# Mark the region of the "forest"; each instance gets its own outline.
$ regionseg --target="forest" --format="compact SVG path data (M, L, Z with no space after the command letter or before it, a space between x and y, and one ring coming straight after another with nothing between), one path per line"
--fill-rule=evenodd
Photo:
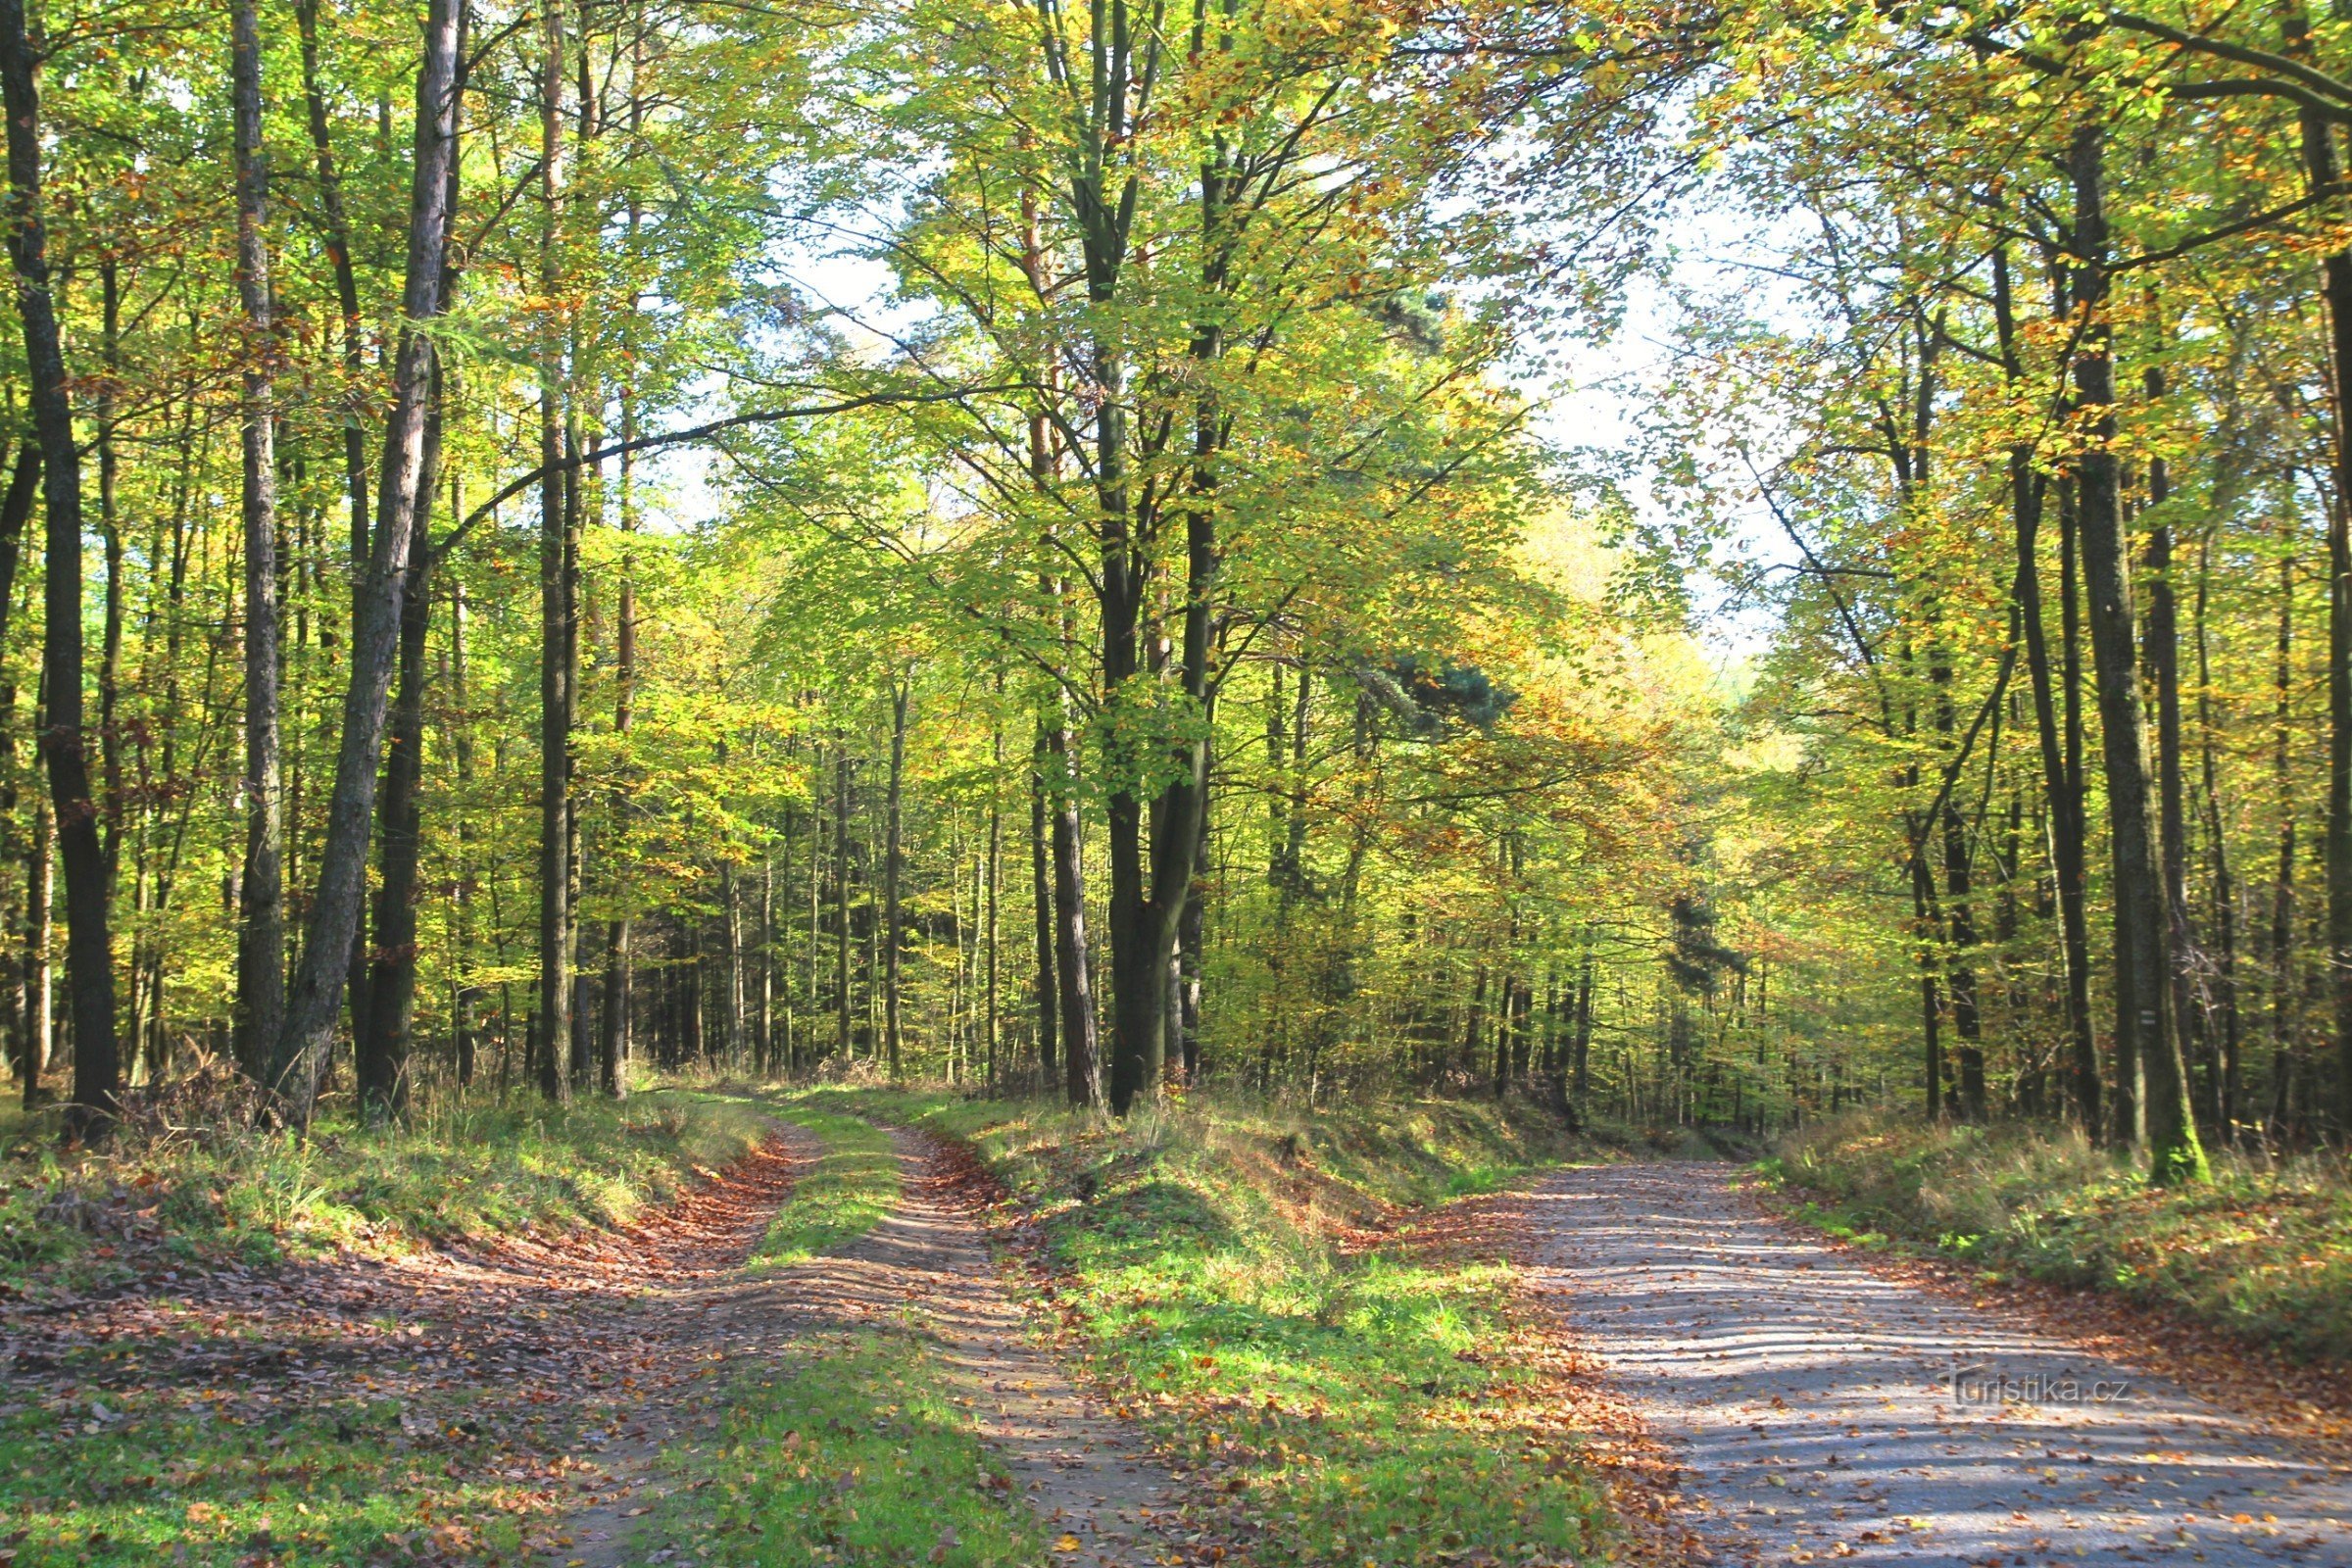
M0 343L0 1032L24 1108L0 1128L0 1345L47 1369L30 1315L222 1258L319 1269L342 1249L620 1230L682 1280L730 1223L743 1277L808 1282L967 1178L1032 1216L1081 1334L1090 1374L1158 1390L1157 1447L1292 1476L1316 1440L1209 1431L1223 1285L1175 1261L1247 1235L1267 1319L1362 1337L1310 1376L1453 1398L1455 1328L1391 1324L1374 1234L1493 1237L1520 1285L1405 1247L1481 1346L1510 1338L1502 1298L1559 1263L1541 1207L1590 1163L1670 1173L1592 1200L1715 1215L1718 1160L1818 1230L2116 1295L2328 1379L2352 1355L2352 15L2166 0L2144 15L2057 0L1875 6L1432 0L831 1L827 0L0 0L12 326ZM1582 1561L1696 1551L1671 1493L1525 1458L1532 1504L1437 1535L1444 1446L1355 1455L1410 1521L1371 1530L1336 1492L1194 1529L1205 1561L1352 1561L1367 1542ZM1148 1560L981 1513L936 1537L908 1469L887 1547L842 1524L761 1562ZM1537 1430L1640 1427L1605 1396L1494 1370L1479 1386ZM0 1508L74 1561L12 1404L0 1404ZM557 1549L531 1531L441 1542L431 1500L397 1538L411 1558ZM925 1439L964 1474L1011 1450L941 1395ZM1152 1293L1185 1323L1160 1365L1123 1338ZM865 1399L859 1338L792 1398ZM272 1561L308 1558L254 1504L219 1529ZM1025 1254L1001 1235L920 1265L956 1280ZM816 1430L744 1398L739 1446ZM822 1490L742 1516L816 1518ZM113 1523L120 1561L166 1545Z

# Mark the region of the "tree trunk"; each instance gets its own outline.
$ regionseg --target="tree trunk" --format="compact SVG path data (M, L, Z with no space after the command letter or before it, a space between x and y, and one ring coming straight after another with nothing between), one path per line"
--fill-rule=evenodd
M346 978L349 949L359 925L381 749L421 479L432 351L430 340L416 328L441 315L454 167L460 6L457 0L430 0L416 92L417 110L403 301L404 322L396 354L373 534L354 616L349 677L335 777L301 960L270 1070L298 1126L307 1126L315 1100L318 1069L327 1048Z
M307 109L321 211L325 220L325 246L333 272L340 315L342 361L347 382L342 422L352 562L356 572L369 557L368 490L365 432L360 411L363 407L364 334L350 234L338 167L333 152L326 100L320 73L318 26L318 0L297 0L296 7Z
M2104 318L2107 302L2107 222L2103 206L2104 131L2086 123L2076 131L2070 162L2076 203L2077 305L2086 322L2074 368L2077 392L2092 440L2080 462L2082 560L2088 602L2111 831L2117 933L2119 1128L2126 1140L2148 1147L2152 1178L2160 1183L2201 1180L2207 1171L2194 1125L2178 1036L2171 1025L2171 969L2164 890L2148 808L2144 708L2140 692L2118 466L2111 445L2115 435L2111 335ZM2145 1094L2132 1094L2135 1077L2144 1082Z
M988 1093L993 1096L1001 1092L1001 903L1003 872L1003 807L1004 736L1001 716L992 728L991 745L992 771L986 848L984 931L984 1026Z
M1982 1122L1985 1116L1985 1088L1977 979L1972 956L1977 940L1971 898L1973 887L1973 842L1959 803L1957 789L1948 789L1940 822L1944 871L1944 910L1951 954L1945 976L1956 1038L1956 1106L1950 1107L1963 1121ZM1936 724L1946 748L1952 744L1955 716L1950 694L1951 674L1948 658L1938 650L1931 657L1931 678L1936 693Z
M106 870L90 785L83 715L82 494L62 337L52 298L41 189L41 128L36 57L27 33L23 0L0 0L0 90L5 99L11 220L8 247L15 270L35 432L41 451L47 515L43 672L48 690L42 742L67 888L69 983L74 1033L74 1085L68 1134L94 1141L104 1137L117 1109L120 1080Z
M1041 1089L1049 1089L1057 1081L1059 1006L1055 957L1057 927L1054 910L1054 885L1047 821L1048 772L1054 760L1048 726L1041 712L1033 740L1029 785L1031 874L1034 936L1036 1026Z
M363 1114L370 1121L388 1119L406 1108L417 968L417 882L421 837L420 802L426 648L435 559L429 543L430 497L435 487L441 442L440 395L437 385L426 430L420 486L425 499L416 508L416 531L401 607L398 690L393 707L383 781L378 837L379 881L374 904L366 1002L367 1023L355 1041L357 1087Z
M893 1082L903 1077L903 1030L901 981L902 956L903 798L906 736L911 676L893 673L890 682L891 719L890 757L885 808L886 815L884 862L883 963L886 1060Z
M2170 498L2169 464L2160 456L2149 461L2148 497L2151 511L2146 551L2149 582L2147 622L2142 641L2146 672L2155 688L2158 842L2170 958L2167 979L2177 1034L2185 1038L2184 1063L2201 1061L2206 1054L2206 1032L2195 980L2199 955L2186 892L2187 821L2181 759L2183 746L2179 674L2178 598L2172 580L2175 562L2173 532L2165 507ZM2151 367L2143 374L2143 386L2151 401L2165 394L2163 372Z
M2294 889L2299 803L2292 781L2293 612L2295 561L2282 553L2278 567L2279 600L2276 648L2273 751L2274 789L2279 812L2278 844L2273 886L2270 934L2272 1026L2274 1060L2269 1134L2276 1139L2285 1133L2286 1096L2295 1056L2295 978L2294 940L2296 920ZM2282 534L2291 525L2281 520Z
M52 960L55 848L53 808L47 795L36 791L27 875L24 974L24 1103L28 1110L41 1102L41 1075L49 1059L54 1032Z
M563 286L560 250L564 66L564 7L552 4L542 7L540 195L542 202L540 248L539 397L541 651L538 1054L540 1090L551 1102L567 1102L573 1080L566 1061L571 1036L571 959L574 944L571 903L570 793L575 667L570 657L574 586L569 564L577 558L564 460L564 335L557 302Z
M2330 995L2337 1060L2335 1121L2338 1132L2352 1132L2352 254L2335 251L2323 260L2324 293L2328 305L2329 377L2332 396L2333 494L2328 514L2328 801L2325 836ZM2330 133L2325 123L2306 119L2305 141L2315 185L2331 186L2337 177Z
M1052 769L1052 842L1054 887L1055 967L1061 1010L1060 1029L1066 1098L1072 1105L1099 1105L1102 1099L1099 1068L1097 1030L1088 956L1081 827L1072 772L1072 738L1065 721L1057 721L1048 734Z
M2038 532L2044 512L2045 482L2035 469L2032 445L2010 447L2008 471L2016 559L2015 596L2024 638L2048 815L2052 866L2060 922L2073 1105L2081 1126L2095 1135L2099 1125L2100 1079L2090 1004L2085 871L2081 778L2060 724L2038 567ZM2013 383L2024 376L2015 346L2016 325L2006 249L1994 253L1994 299L1999 342ZM2072 516L2062 519L2068 535L2065 615L2072 625ZM2074 663L2070 628L2067 659L2070 682Z
M2237 894L2220 797L2215 718L2212 707L2212 676L2208 629L2214 530L2208 529L2200 543L2198 583L2194 611L2194 639L2197 662L2200 758L2215 917L2216 1002L2221 1027L2212 1111L2222 1138L2236 1143L2240 1109L2242 1032L2237 977L2238 921Z
M846 1061L853 1056L853 1002L851 982L850 856L850 804L852 764L845 743L837 745L835 806L835 856L836 975L837 1050Z

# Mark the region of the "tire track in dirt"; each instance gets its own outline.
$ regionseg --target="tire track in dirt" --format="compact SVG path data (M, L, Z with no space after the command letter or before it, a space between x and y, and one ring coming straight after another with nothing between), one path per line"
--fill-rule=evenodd
M984 1227L985 1178L953 1149L919 1133L894 1129L890 1135L902 1181L899 1201L872 1229L831 1252L768 1274L743 1271L654 1296L647 1327L700 1348L703 1371L712 1373L774 1360L788 1343L892 1324L922 1335L967 1396L981 1440L997 1451L1050 1538L1073 1538L1053 1559L1084 1568L1147 1568L1172 1556L1154 1522L1174 1512L1175 1478L1152 1458L1130 1424L1102 1413L1027 1335L1025 1315L999 1278ZM629 1476L572 1518L550 1550L555 1564L609 1568L649 1560L631 1521L650 1511L664 1483L648 1479L661 1446L715 1421L720 1389L709 1388L692 1400L692 1418L635 1439L607 1461Z
M1888 1280L1740 1202L1728 1164L1653 1163L1568 1169L1546 1180L1525 1203L1533 1283L1598 1355L1652 1431L1686 1466L1695 1530L1717 1557L1736 1561L1989 1564L2198 1562L2241 1566L2352 1562L2352 1476L2329 1456L2025 1321Z

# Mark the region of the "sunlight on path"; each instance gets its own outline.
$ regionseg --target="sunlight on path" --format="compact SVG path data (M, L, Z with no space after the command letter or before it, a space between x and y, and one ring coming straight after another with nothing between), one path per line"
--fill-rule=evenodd
M1079 1568L1148 1568L1168 1556L1153 1525L1156 1514L1173 1511L1172 1479L1150 1455L1130 1425L1099 1412L1048 1354L1027 1344L1023 1314L997 1278L980 1213L937 1145L918 1134L891 1132L891 1153L900 1166L900 1198L891 1211L837 1250L775 1270L736 1268L722 1279L648 1296L648 1333L709 1358L704 1370L770 1364L790 1343L809 1335L908 1322L935 1341L983 1438L999 1453L1055 1547L1054 1562ZM553 1563L601 1568L670 1559L632 1526L659 1492L625 1484L571 1519ZM614 1455L643 1471L680 1423L646 1420ZM725 1392L714 1382L702 1395L703 1407ZM813 1159L816 1140L794 1128Z
M1682 1162L1567 1170L1547 1181L1531 1201L1536 1284L1588 1339L1657 1436L1690 1467L1701 1533L1729 1560L2010 1564L2156 1562L2352 1564L2352 1476L2174 1388L1998 1316L1894 1283L1743 1206L1730 1189L1734 1166Z

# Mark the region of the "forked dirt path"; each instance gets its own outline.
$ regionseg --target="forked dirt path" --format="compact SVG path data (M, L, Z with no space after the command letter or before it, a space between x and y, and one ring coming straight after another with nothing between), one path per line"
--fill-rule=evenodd
M870 1231L834 1252L771 1273L745 1273L656 1290L643 1298L649 1338L691 1345L713 1372L728 1360L768 1361L792 1342L882 1324L903 1324L928 1340L970 1398L982 1438L999 1452L1052 1543L1068 1536L1052 1560L1094 1568L1148 1568L1167 1557L1153 1521L1174 1511L1174 1478L1152 1460L1129 1425L1102 1413L1047 1354L1027 1343L1023 1312L1000 1282L988 1246L977 1173L946 1147L917 1133L892 1131L901 1179L901 1200ZM710 1411L724 1390L706 1379L706 1389L687 1399L677 1421L653 1423L606 1457L616 1484L572 1517L550 1548L554 1562L601 1568L640 1562L662 1546L633 1525L662 1484L649 1465L664 1437L674 1440Z
M1698 1535L1720 1561L2009 1565L2188 1562L2222 1565L2352 1564L2352 1476L2332 1455L2280 1439L2142 1370L2099 1358L2020 1319L1894 1282L1745 1205L1732 1190L1732 1165L1651 1162L1560 1171L1526 1203L1535 1283L1598 1356L1653 1431L1684 1463Z

